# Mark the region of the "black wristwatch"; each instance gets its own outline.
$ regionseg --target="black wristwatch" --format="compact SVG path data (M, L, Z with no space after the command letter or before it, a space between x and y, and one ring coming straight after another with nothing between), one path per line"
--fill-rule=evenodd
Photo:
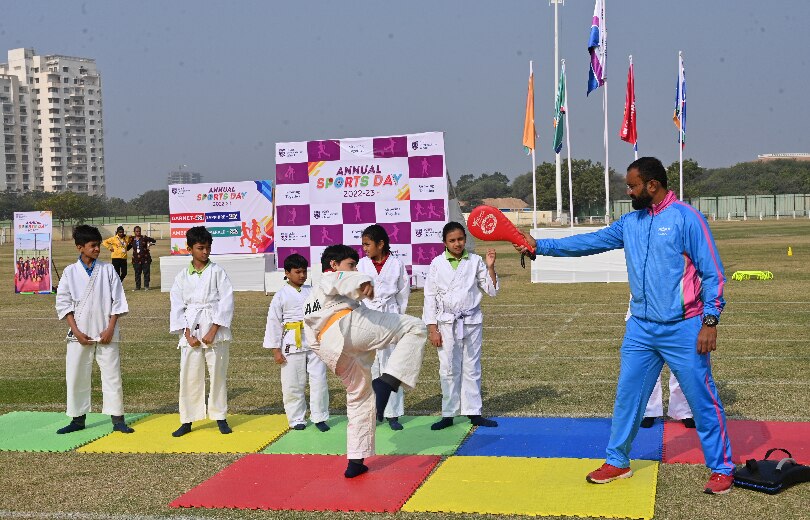
M709 314L707 314L703 316L702 324L708 327L716 327L719 322L719 318L717 316Z

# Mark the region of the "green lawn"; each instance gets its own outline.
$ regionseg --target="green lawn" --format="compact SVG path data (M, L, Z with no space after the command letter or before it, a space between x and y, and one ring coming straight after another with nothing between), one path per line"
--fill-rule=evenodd
M510 245L497 244L502 288L498 297L484 301L485 322L483 368L484 411L488 415L610 417L618 370L618 355L628 291L626 284L539 285L530 283ZM810 220L712 222L729 281L726 287L727 306L719 330L719 348L713 359L714 371L729 418L810 421L810 328ZM37 454L0 452L0 516L52 518L85 512L77 518L142 515L220 518L343 518L349 514L325 513L314 514L213 510L171 510L165 504L238 458L234 455L153 455ZM66 326L55 318L53 295L13 295L12 246L0 246L0 280L5 280L0 293L0 413L16 410L64 411L64 338ZM122 319L125 407L132 412L175 412L177 407L178 356L175 337L168 335L168 295L157 291L131 293L134 283L132 273L125 281L131 314ZM810 485L798 486L775 497L739 490L720 498L699 493L708 474L703 466L662 465L658 477L656 519L736 519L741 513L758 518L807 518ZM269 297L258 293L237 293L229 385L230 409L232 413L283 413L278 368L261 345ZM439 414L440 402L437 355L428 347L419 388L405 398L409 414ZM730 281L734 270L772 270L773 281ZM331 407L334 413L345 413L345 395L337 378L330 376ZM60 271L77 256L70 242L56 242L54 256ZM422 293L413 292L408 313L421 316ZM159 263L153 263L152 287L160 287ZM166 239L155 247L154 257L169 253ZM94 405L101 406L97 372L94 381ZM399 518L439 516L398 513Z

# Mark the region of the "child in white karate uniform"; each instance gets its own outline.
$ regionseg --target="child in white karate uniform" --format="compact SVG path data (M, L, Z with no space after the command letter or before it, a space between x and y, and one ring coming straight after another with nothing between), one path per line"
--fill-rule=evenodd
M418 381L426 335L425 325L418 319L410 316L376 311L360 305L360 300L375 297L371 277L355 271L359 256L353 248L340 244L327 247L322 256L321 261L324 272L317 286L312 291L304 306L304 328L310 347L342 381L347 390L347 452L348 464L344 477L353 478L365 473L369 468L363 464L365 458L375 454L375 419L383 421L383 413L391 394L401 386L412 389ZM396 345L381 376L372 380L370 369L376 351L391 344Z
M280 372L284 407L290 427L296 430L303 430L306 426L305 414L307 409L305 392L309 375L310 397L310 418L320 431L325 432L330 429L326 422L329 418L329 396L327 382L326 366L315 353L311 351L303 334L303 305L312 288L306 286L308 261L302 255L293 254L284 259L284 269L287 282L274 296L269 307L263 347L272 350L275 362L281 366Z
M79 255L77 262L66 267L57 288L56 301L56 311L60 320L65 319L70 327L67 338L66 371L67 395L67 415L72 419L68 425L58 430L57 434L65 434L85 429L86 414L91 411L91 386L92 362L94 357L100 369L102 386L102 413L111 415L114 431L131 434L134 430L125 423L123 408L123 396L119 346L120 340L118 318L128 313L128 306L121 280L112 265L98 260L102 238L98 229L87 225L76 226L73 236Z
M448 222L443 229L443 241L447 250L431 262L424 289L423 319L427 326L431 343L437 348L442 395L442 419L430 426L432 430L440 430L453 424L454 416L466 414L475 426L497 427L496 421L482 417L481 380L481 362L483 318L480 307L482 292L492 297L496 296L498 289L498 279L495 269L496 253L494 249L488 249L485 259L466 251L466 232L459 222Z
M365 256L358 261L357 270L372 277L374 289L374 300L365 299L362 303L371 309L383 312L405 314L410 293L409 277L403 263L391 253L389 236L384 228L376 223L365 229L362 234L362 245ZM402 430L403 426L398 420L404 413L404 392L402 388L392 394L384 412L384 416L392 430ZM376 357L371 369L373 378L379 377L386 367L395 346L393 344L376 351Z
M196 226L186 232L187 245L193 257L188 268L181 270L176 277L170 293L171 306L170 323L170 332L180 336L178 347L181 351L180 368L179 410L181 426L171 434L177 438L190 432L192 422L209 418L216 421L221 434L228 434L232 431L226 420L227 410L227 391L226 382L229 359L229 345L232 337L230 328L234 309L233 288L224 270L209 259L213 238L204 226ZM206 408L205 389L205 377L206 365L209 373L210 388Z

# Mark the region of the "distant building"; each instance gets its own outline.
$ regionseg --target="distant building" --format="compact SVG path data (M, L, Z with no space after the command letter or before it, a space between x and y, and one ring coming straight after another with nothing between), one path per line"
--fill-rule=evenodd
M179 170L175 171L171 171L168 175L168 185L177 184L196 184L202 182L202 176L199 172L195 172L184 170Z
M776 153L772 154L762 154L758 155L757 160L760 161L787 160L810 161L810 153Z
M502 210L506 209L511 210L519 210L528 208L529 205L521 199L510 197L506 197L504 198L486 198L482 199L483 204L495 207Z
M8 51L8 63L0 63L0 110L3 132L0 140L5 149L0 156L0 190L61 192L70 191L92 195L105 195L104 142L103 137L101 79L94 59L57 55L37 56L34 49L19 48Z

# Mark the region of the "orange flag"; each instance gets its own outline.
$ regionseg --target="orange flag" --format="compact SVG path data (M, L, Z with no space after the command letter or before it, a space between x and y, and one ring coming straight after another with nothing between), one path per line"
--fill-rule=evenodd
M530 66L530 74L528 82L528 91L526 105L526 110L523 135L523 146L528 156L535 149L536 133L534 115L534 99L533 72Z

